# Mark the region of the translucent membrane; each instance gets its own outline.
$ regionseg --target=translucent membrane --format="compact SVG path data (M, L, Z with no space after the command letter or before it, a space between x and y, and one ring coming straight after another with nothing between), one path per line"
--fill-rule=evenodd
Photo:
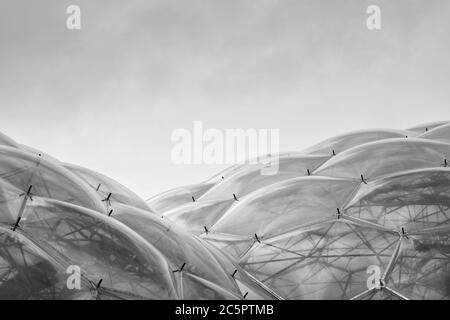
M188 203L193 202L192 198L197 199L213 186L213 183L204 183L202 184L182 187L170 190L161 194L155 196L151 198L146 201L147 205L153 210L158 213L163 213L184 204Z
M171 270L177 272L184 264L183 271L184 274L191 274L210 282L221 288L221 292L228 291L228 295L240 295L240 291L230 275L233 270L228 270L224 269L211 252L201 245L200 240L185 232L169 222L165 221L154 216L145 211L131 207L122 205L114 210L114 218L136 231L140 235L161 252L164 256ZM186 296L186 291L184 291L184 298L194 299L197 296ZM208 298L208 295L201 298ZM198 294L197 298L202 297ZM178 276L176 279L181 280Z
M89 283L83 279L80 280L80 288L75 290L69 289L66 283L67 276L66 269L24 236L19 233L0 226L0 299L79 299L90 299L94 296Z
M302 156L282 157L273 160L265 166L254 168L249 168L239 171L218 183L204 194L199 200L233 199L233 194L239 198L267 185L292 178L307 175L309 170L311 172L321 164L325 162L330 157L326 156L320 156L300 155ZM273 171L269 168L273 166Z
M19 144L17 143L13 140L7 136L0 132L0 146L6 146L15 148L19 148Z
M110 198L111 202L115 201L124 204L132 206L149 211L151 210L147 205L144 200L143 200L133 192L114 180L106 176L92 170L71 164L64 164L65 167L79 177L98 193L102 199L106 199L110 193L111 194Z
M349 133L340 135L321 142L314 146L304 150L304 153L313 154L327 154L325 155L339 154L346 150L351 148L365 143L377 141L385 139L394 138L402 138L412 133L407 131L395 130L379 129L377 130L366 130L356 131Z
M402 239L401 251L395 261L394 267L389 277L388 282L389 286L403 295L412 299L450 299L449 274L450 261L448 257L450 245L449 228L418 235L411 234L408 238Z
M448 164L450 153L448 121L414 127L409 130L368 130L339 135L304 151L269 155L234 165L205 182L167 191L144 201L116 181L88 169L65 164L35 149L17 144L0 134L0 298L7 299L243 299L339 299L449 299L450 170ZM80 290L68 289L68 267L80 267ZM279 166L276 172L265 170L276 162Z
M174 222L182 228L192 234L199 235L208 231L211 226L215 224L218 219L233 205L234 199L229 200L208 200L192 202L184 205L182 205L164 213L164 217Z
M332 158L316 170L313 174L359 179L360 181L362 174L364 179L372 179L397 172L418 169L444 166L445 159L450 159L450 144L422 139L408 138L402 139L388 139L361 145L348 150Z
M367 267L371 265L377 265L382 271L386 269L398 242L398 235L370 228L341 219L334 221L320 223L256 243L248 253L240 259L240 264L250 273L269 287L275 289L284 299L349 299L366 290Z
M419 133L423 133L427 131L443 125L449 123L449 121L436 121L438 122L433 122L422 124L415 126L411 127L405 130L412 131Z
M444 124L426 132L418 136L420 138L427 139L444 142L449 143L450 143L450 124Z
M309 222L326 218L331 218L336 216L338 208L342 207L360 184L351 180L320 177L302 177L288 180L266 187L237 202L211 229L216 232L245 236L252 236L256 233L260 237L268 236L285 232Z
M450 181L450 168L434 168L410 171L393 175L363 184L354 198L345 209L345 214L376 223L389 229L400 230L402 227L409 231L449 224L450 210L450 195L449 191Z
M23 193L30 191L33 195L51 198L75 204L101 212L106 210L99 196L86 184L79 178L64 168L33 154L18 149L6 147L0 147L0 178L14 186Z
M132 230L112 218L88 209L49 199L36 198L32 201L28 202L19 226L20 230L41 247L56 256L80 267L95 282L102 280L101 285L119 292L125 292L133 294L137 298L169 299L177 297L172 281L171 274L166 261L159 251Z

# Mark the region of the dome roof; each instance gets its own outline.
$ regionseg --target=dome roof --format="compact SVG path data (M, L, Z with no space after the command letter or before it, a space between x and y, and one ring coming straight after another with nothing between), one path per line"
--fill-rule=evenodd
M0 280L0 298L9 299L243 299L244 295L249 298L260 299L273 299L278 297L271 290L249 275L230 257L202 239L182 229L169 220L155 214L141 198L127 188L112 179L94 171L71 164L66 164L30 147L10 144L0 146L0 266L2 273ZM67 282L72 267L79 268L79 289L68 288ZM2 141L10 141L2 136Z
M252 277L259 281L281 299L450 299L448 264L450 218L450 129L448 122L437 122L417 126L404 130L390 130L382 129L357 131L331 138L303 151L269 156L280 161L279 171L274 175L262 175L263 164L242 163L230 167L209 180L207 190L193 203L189 191L196 187L174 189L172 194L182 194L185 200L167 210L157 210L158 214L179 224L230 256ZM369 286L371 271L377 269L379 277Z
M234 165L203 182L163 192L145 201L123 185L100 173L60 161L35 149L19 144L0 134L0 269L0 298L9 299L244 299L450 299L449 273L450 223L450 132L448 122L438 122L400 130L381 129L357 131L331 138L303 151L267 155L254 162L244 162ZM79 267L79 290L70 289L67 284L68 269ZM278 172L264 176L263 168L278 160Z

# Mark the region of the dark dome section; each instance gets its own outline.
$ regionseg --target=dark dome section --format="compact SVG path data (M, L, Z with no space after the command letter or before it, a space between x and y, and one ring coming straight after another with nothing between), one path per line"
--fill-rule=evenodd
M344 210L346 215L373 222L388 228L400 231L402 227L408 230L418 230L450 224L450 168L434 168L430 169L415 170L404 172L369 182L367 185L362 185L358 192Z
M67 288L66 283L67 274L66 269L52 258L46 253L21 234L0 226L0 268L1 272L0 281L0 299L4 300L29 299L92 299L94 296L91 291L91 285L82 278L81 285L82 290L71 290Z
M448 256L450 249L450 230L448 226L438 229L429 230L417 235L402 239L401 247L395 258L392 271L390 273L388 280L391 287L403 296L413 299L434 299L432 300L450 299L450 260Z

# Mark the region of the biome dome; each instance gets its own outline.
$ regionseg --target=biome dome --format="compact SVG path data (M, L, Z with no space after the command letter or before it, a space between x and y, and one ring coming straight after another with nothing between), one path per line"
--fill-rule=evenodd
M403 130L364 130L336 136L304 150L265 156L264 162L235 164L203 182L163 192L145 201L115 180L89 169L66 163L0 134L0 299L450 299L449 235L450 197L450 122L441 121L417 126ZM275 159L280 165L276 174L263 175L261 169Z
M198 184L167 191L147 200L149 207L186 230L227 254L253 278L271 290L279 299L450 299L449 221L450 211L450 122L442 121L420 125L403 130L363 130L333 137L303 151L268 156L279 161L279 171L273 175L261 175L262 164L243 163L232 166L208 180Z
M246 272L230 257L206 241L189 233L152 211L144 201L131 191L112 179L94 171L74 165L64 163L33 148L21 145L0 133L0 299L241 299L245 297L255 299L270 299L279 298L272 291ZM78 281L68 277L79 275Z

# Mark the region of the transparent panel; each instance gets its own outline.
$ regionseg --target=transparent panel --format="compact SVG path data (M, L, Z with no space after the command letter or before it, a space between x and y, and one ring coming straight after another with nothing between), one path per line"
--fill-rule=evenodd
M19 147L18 143L17 143L12 139L0 132L0 146L6 146L10 147L17 148Z
M47 254L22 235L0 226L0 300L27 299L89 299L93 298L90 285L87 281L80 279L80 289L69 289L66 283L68 276L65 269Z
M386 139L393 138L402 138L407 136L411 134L411 132L398 130L378 129L379 130L373 129L375 130L364 130L347 133L334 137L319 143L314 146L307 149L302 152L312 154L320 154L329 155L338 154L353 147L370 142Z
M190 300L194 299L199 300L230 300L239 299L242 297L237 294L232 294L214 283L208 281L203 278L198 277L192 274L182 272L180 276L182 284L182 298Z
M431 130L442 125L449 123L449 121L440 121L436 122L432 122L419 125L411 127L405 130L417 132L419 133L423 133L429 130Z
M230 276L232 270L225 270L212 254L201 244L201 240L182 230L176 225L152 215L145 211L122 205L115 210L111 216L131 228L149 242L163 254L171 270L176 272L182 268L184 274L192 274L205 279L230 292L230 293L239 294L239 290L236 284ZM189 298L196 298L193 295Z
M164 217L171 220L184 229L192 234L199 235L203 233L211 227L231 206L234 202L234 198L233 200L226 200L198 201L183 205L164 213Z
M261 238L285 232L304 224L312 221L336 217L338 208L342 207L355 191L360 183L350 180L310 176L287 180L262 189L237 202L211 229L213 232L252 236L256 233Z
M40 156L41 158L54 163L55 164L61 165L62 164L61 161L46 153L26 145L21 144L19 147L20 149L32 154L36 156Z
M373 222L390 229L399 230L404 229L409 231L449 224L450 210L450 168L438 168L412 171L387 177L369 182L367 185L363 184L354 198L345 209L345 214L354 217Z
M365 180L371 179L398 172L416 169L437 167L444 166L445 159L450 159L450 144L422 139L407 138L403 139L389 139L362 145L348 150L340 154L328 161L314 172L314 174L341 177L352 178L361 180L361 174Z
M25 198L25 194L20 190L13 186L9 183L1 178L0 179L0 223L11 225L16 221L19 214L21 210L21 207L24 202Z
M428 139L444 142L449 143L450 141L450 124L446 124L426 132L418 136L419 138Z
M182 187L170 190L159 194L147 200L146 201L148 206L154 211L159 214L163 214L165 212L187 203L193 202L192 197L196 200L202 196L206 191L214 185L213 183L205 183L201 184Z
M446 227L440 231L432 231L427 234L416 235L412 234L407 237L403 238L401 250L399 257L395 260L395 266L389 277L387 284L395 290L410 299L450 299L450 261L449 257L450 249L450 228Z
M367 271L369 266L377 266L381 273L385 270L397 245L399 238L397 234L369 228L340 219L335 221L318 224L277 237L265 240L255 245L240 261L240 265L258 279L286 299L349 299L368 289L367 284L368 275Z
M214 184L230 177L240 172L256 170L261 168L272 161L273 161L273 158L281 158L294 157L305 154L297 151L292 152L282 152L278 154L273 155L269 154L265 155L261 155L255 158L252 158L242 162L232 165L221 171L217 174L210 178L205 181L205 183L210 183Z
M246 292L249 292L249 296L245 297L248 299L252 299L253 296L255 300L259 298L256 297L264 297L264 299L276 299L280 298L276 296L271 289L265 286L260 282L254 278L250 275L237 264L237 259L231 257L233 256L227 254L225 250L219 249L211 243L206 241L201 241L201 245L212 254L225 271L230 274L238 286L241 291L241 295L244 296ZM247 291L243 291L244 287L248 289Z
M111 192L110 201L112 202L116 201L117 202L132 206L149 211L150 209L143 199L142 199L133 192L114 180L106 176L92 170L71 164L65 164L63 166L75 174L88 184L92 189L96 190L102 199L106 199Z
M230 199L234 198L233 194L240 198L258 189L277 182L288 179L308 175L308 170L311 172L327 160L330 156L318 156L304 155L302 156L282 156L278 159L271 159L278 162L271 163L273 167L278 169L274 175L271 171L264 171L268 167L253 168L242 170L229 177L224 179L209 190L199 200L207 200Z
M393 291L388 288L380 288L382 289L377 289L369 290L363 294L354 298L356 300L404 300L402 297L394 293Z
M31 195L42 196L72 203L104 213L106 209L100 198L92 189L76 176L62 167L30 153L17 149L6 147L0 147L0 178L8 182L24 193L31 192Z
M240 236L225 234L215 233L201 234L201 238L205 240L221 251L231 256L235 260L244 255L252 247L256 240L253 236Z
M130 293L136 297L156 299L162 299L175 298L176 296L168 265L160 252L132 230L112 218L88 209L53 200L48 200L36 197L32 201L28 201L18 228L42 248L54 256L66 260L70 264L79 266L92 281L96 283L102 279L101 286L121 292Z

